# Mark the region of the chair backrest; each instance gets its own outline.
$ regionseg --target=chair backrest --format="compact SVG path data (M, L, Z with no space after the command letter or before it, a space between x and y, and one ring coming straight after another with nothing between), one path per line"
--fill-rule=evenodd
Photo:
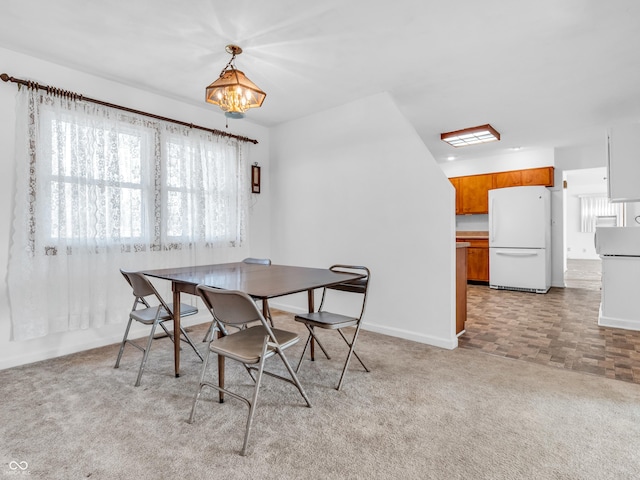
M245 258L242 263L252 264L271 265L272 261L268 258L256 258L248 257L250 258Z
M195 288L206 306L212 314L215 320L224 324L238 327L251 322L259 321L266 326L264 318L254 302L246 293L234 290L225 290L217 289L203 285L199 285Z
M371 276L370 271L367 267L363 266L337 264L330 267L330 271L339 272L365 274L366 276L362 278L333 285L324 288L320 305L319 310L323 309L327 295L327 290L336 290L359 294L363 295L361 308L359 318L363 316L365 310L368 290L370 277Z
M146 306L150 306L144 301L144 298L153 295L167 312L171 314L171 310L164 300L153 285L145 275L139 272L131 271L125 271L120 268L120 271L133 290L133 294L136 298L136 300L142 301Z

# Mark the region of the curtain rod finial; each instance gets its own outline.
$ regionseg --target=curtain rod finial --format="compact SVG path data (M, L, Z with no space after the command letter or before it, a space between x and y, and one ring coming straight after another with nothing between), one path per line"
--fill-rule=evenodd
M0 75L0 79L2 79L2 81L7 82L11 79L10 78L6 73L4 73Z

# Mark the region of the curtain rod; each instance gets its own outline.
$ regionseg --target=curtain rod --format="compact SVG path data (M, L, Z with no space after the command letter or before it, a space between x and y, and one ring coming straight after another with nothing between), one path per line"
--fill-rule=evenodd
M257 140L242 136L228 133L220 130L208 128L177 120L145 112L91 98L72 92L63 90L58 88L40 84L36 82L16 78L4 73L0 75L1 81L16 83L20 85L24 85L29 88L45 90L49 93L71 99L85 101L140 115L197 129L202 130L218 135L233 138L243 142L258 144Z

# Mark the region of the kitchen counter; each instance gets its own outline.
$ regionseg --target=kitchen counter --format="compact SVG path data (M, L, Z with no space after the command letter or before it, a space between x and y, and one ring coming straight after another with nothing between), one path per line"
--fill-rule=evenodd
M457 241L456 244L456 248L465 248L470 246L471 244L472 243L468 242Z
M489 235L488 236L488 231L456 231L456 239L464 240L469 239L488 239Z

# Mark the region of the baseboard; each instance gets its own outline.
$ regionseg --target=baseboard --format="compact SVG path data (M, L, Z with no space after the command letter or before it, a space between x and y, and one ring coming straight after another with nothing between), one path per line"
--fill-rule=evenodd
M92 349L120 343L123 335L126 324L123 324L119 331L100 337L89 340L76 343L59 344L55 349L43 350L17 355L7 358L3 358L0 362L0 370L6 369L60 357ZM181 324L184 327L188 327L206 322L210 322L210 315L206 314L199 314L182 319ZM132 325L129 336L131 339L147 337L149 333L149 327L139 325Z
M607 316L603 315L600 309L598 320L598 325L603 327L607 327L623 329L627 330L640 331L640 322L636 320L630 320L626 319Z
M436 337L402 329L372 324L371 323L363 322L362 329L391 336L405 339L445 349L452 350L458 347L458 340L457 336L450 339Z
M372 323L365 321L362 325L362 329L386 335L405 339L442 348L451 350L458 347L458 339L456 335L451 339L442 338L426 335L411 331ZM270 307L291 313L306 313L307 310L296 306L270 301Z

